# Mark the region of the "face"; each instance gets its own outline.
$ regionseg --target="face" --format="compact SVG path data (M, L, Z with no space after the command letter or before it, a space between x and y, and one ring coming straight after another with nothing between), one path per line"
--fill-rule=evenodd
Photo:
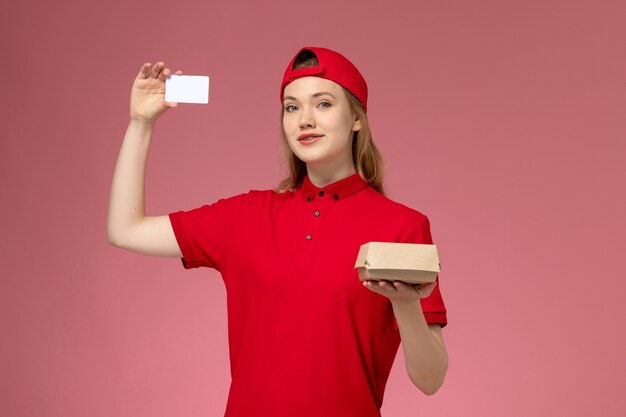
M296 156L308 165L314 165L338 167L348 164L353 166L352 153L352 142L353 132L360 130L360 122L352 112L346 94L341 86L333 81L311 76L296 79L285 87L283 105L283 127L289 146Z

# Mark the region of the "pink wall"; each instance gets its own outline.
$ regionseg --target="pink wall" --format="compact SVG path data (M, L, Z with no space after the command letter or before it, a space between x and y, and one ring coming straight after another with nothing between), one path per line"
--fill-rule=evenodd
M444 329L451 362L446 384L435 396L425 397L412 386L404 370L400 352L388 386L383 417L621 416L626 408L624 309L626 144L626 43L625 8L623 1L426 1L376 2L366 7L362 1L96 2L62 1L7 3L0 17L3 77L0 183L2 191L0 321L0 415L16 417L220 416L225 405L229 379L224 288L218 274L211 270L184 271L177 260L142 257L107 246L104 230L107 200L115 161L127 123L130 85L142 62L161 60L186 73L211 75L210 105L178 107L160 119L149 162L147 204L150 215L190 208L253 188L270 188L278 182L278 88L284 67L300 45L328 46L345 53L361 69L370 86L370 115L374 136L388 162L387 184L392 197L429 215L442 259L441 287L449 310L449 326Z

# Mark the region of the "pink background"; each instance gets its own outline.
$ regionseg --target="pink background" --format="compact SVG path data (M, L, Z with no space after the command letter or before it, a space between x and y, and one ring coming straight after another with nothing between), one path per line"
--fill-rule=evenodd
M397 2L329 1L272 1L98 2L72 1L4 3L0 24L3 68L0 173L2 194L0 320L0 416L26 416L222 416L229 384L224 286L213 270L183 271L179 260L143 257L108 246L105 236L106 207L115 162L127 124L130 86L142 63L159 60L190 75L211 75L210 103L205 106L184 105L167 113L158 124L149 160L146 195L149 215L187 209L251 189L269 189L279 181L278 88L285 65L301 45L327 46L343 52L359 67L370 85L369 113L374 136L386 159L390 196L429 215L442 260L441 288L449 311L449 326L443 329L451 361L446 383L436 395L427 398L409 383L400 351L386 391L382 416L621 416L626 408L624 309L626 136L626 8L622 1L401 1Z

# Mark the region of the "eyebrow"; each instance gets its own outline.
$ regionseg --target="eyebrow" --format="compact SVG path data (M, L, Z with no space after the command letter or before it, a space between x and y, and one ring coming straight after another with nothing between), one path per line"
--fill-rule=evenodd
M328 95L332 97L332 98L336 98L335 96L328 92L319 92L314 94L310 97L316 98L324 95ZM291 100L297 101L297 99L295 97L291 96L285 96L282 101Z

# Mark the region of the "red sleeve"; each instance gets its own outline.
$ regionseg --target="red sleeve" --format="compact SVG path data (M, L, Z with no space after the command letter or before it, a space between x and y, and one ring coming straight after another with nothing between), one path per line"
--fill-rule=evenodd
M436 277L437 284L429 297L420 300L424 316L428 324L439 324L444 328L447 324L447 311L444 304L440 289L440 283L439 276ZM418 213L419 215L409 239L406 243L433 244L430 228L430 224L428 219L425 215ZM396 322L395 326L398 327Z
M210 267L222 272L225 267L230 244L230 231L232 210L230 210L235 198L231 197L227 199L222 199L210 205L206 205L189 211L180 211L168 214L176 238L183 256L182 263L185 268Z

